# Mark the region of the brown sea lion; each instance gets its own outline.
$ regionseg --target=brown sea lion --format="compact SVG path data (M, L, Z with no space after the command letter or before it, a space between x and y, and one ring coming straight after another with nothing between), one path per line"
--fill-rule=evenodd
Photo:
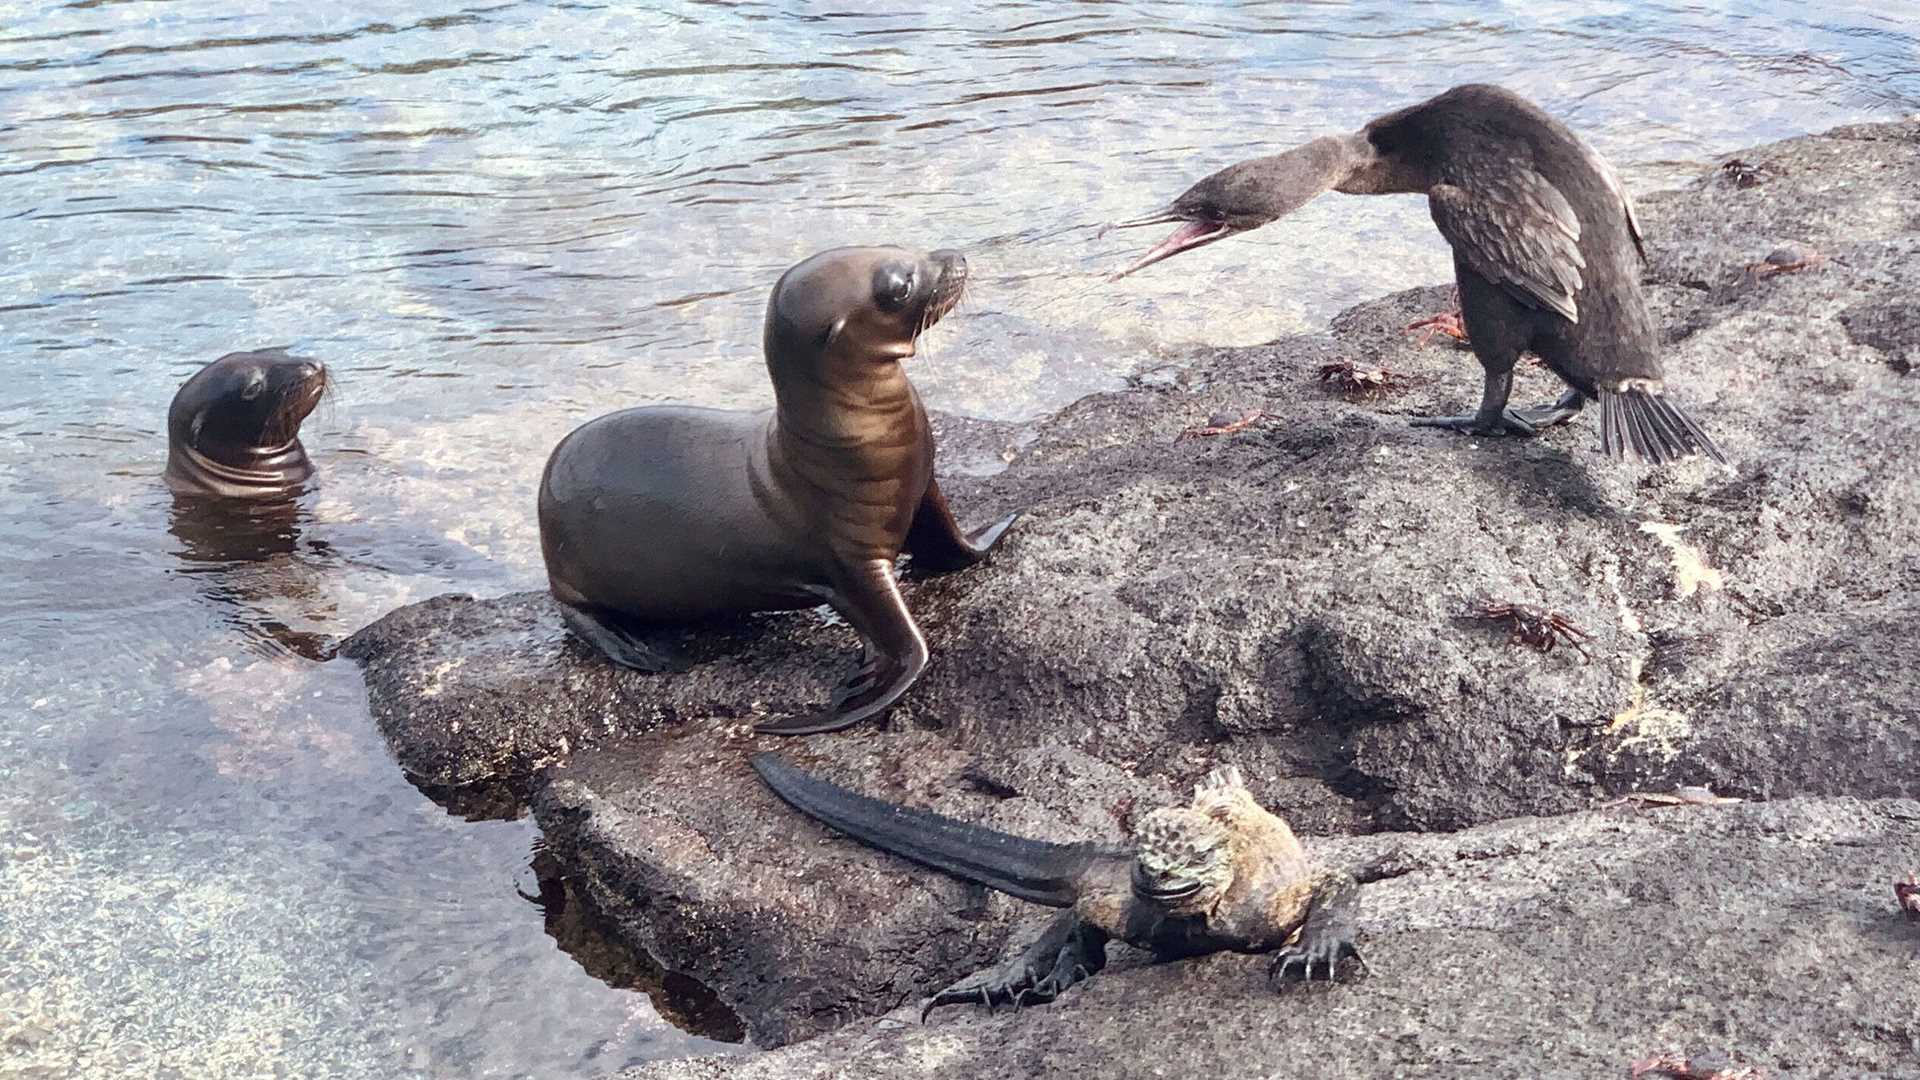
M761 732L804 734L838 730L885 711L924 670L929 650L898 590L893 563L904 549L920 570L953 570L980 562L1016 515L969 533L958 526L933 477L934 444L924 409L900 362L915 353L916 337L954 307L966 282L966 262L957 252L873 247L824 251L787 270L775 287L764 322L764 350L776 407L755 413L672 406L633 408L595 419L563 438L546 464L537 511L550 587L574 633L622 665L651 672L678 667L676 659L646 637L649 628L728 614L830 605L863 637L863 663L837 688L827 710L759 725Z
M169 454L164 480L177 495L277 500L299 492L315 473L298 436L299 427L322 397L329 382L324 364L290 355L282 347L263 351L230 353L210 363L183 384L171 402L168 418Z

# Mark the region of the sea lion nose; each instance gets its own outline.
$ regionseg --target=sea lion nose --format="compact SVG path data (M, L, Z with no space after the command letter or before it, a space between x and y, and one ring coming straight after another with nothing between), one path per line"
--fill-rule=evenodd
M298 369L298 373L301 381L308 381L325 373L325 365L315 362L307 361L301 363Z
M961 252L951 249L940 249L930 253L930 259L942 267L943 275L965 276L968 270L966 259Z

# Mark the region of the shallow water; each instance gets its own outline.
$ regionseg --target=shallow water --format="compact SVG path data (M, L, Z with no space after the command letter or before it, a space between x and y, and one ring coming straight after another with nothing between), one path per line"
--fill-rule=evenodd
M540 583L531 488L552 441L588 415L648 400L760 405L759 310L779 269L825 245L886 241L967 249L977 282L970 305L935 333L913 372L932 406L1002 419L1038 415L1191 345L1263 341L1386 290L1445 279L1449 264L1418 199L1325 199L1280 225L1100 288L1097 278L1152 238L1085 227L1151 209L1215 166L1362 120L1464 80L1503 81L1584 131L1642 192L1681 180L1745 144L1920 109L1920 10L1910 4L1609 4L952 3L931 16L860 2L453 5L112 2L0 6L0 437L0 837L0 1070L93 1075L598 1075L635 1060L711 1047L666 1027L641 993L606 987L556 946L530 903L529 824L453 819L410 787L384 754L353 670L287 648L344 634L396 605L454 589L488 594ZM325 485L246 561L205 550L160 485L165 405L181 380L222 352L280 344L330 363L339 389L305 430Z

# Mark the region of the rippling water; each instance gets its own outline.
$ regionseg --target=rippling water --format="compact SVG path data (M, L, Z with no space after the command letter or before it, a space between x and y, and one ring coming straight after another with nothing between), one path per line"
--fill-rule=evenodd
M1742 144L1920 109L1920 10L1910 3L1807 4L954 2L926 15L891 5L663 0L652 5L80 2L0 5L0 532L0 1065L99 1075L587 1075L708 1045L667 1029L640 994L605 987L557 949L526 902L528 825L453 820L405 784L383 753L352 669L300 659L298 643L346 633L395 605L454 588L487 594L540 582L531 488L552 441L587 415L646 400L762 404L757 322L778 271L817 248L854 241L964 247L974 263L976 300L934 335L913 371L933 406L1006 419L1043 413L1190 344L1262 341L1384 291L1446 278L1448 261L1418 199L1324 199L1287 223L1101 288L1138 236L1094 240L1090 224L1151 209L1215 166L1363 120L1461 81L1502 81L1585 131L1641 191L1683 178ZM305 431L326 483L277 539L241 562L202 550L160 486L165 405L180 380L222 352L284 344L332 365L339 391Z

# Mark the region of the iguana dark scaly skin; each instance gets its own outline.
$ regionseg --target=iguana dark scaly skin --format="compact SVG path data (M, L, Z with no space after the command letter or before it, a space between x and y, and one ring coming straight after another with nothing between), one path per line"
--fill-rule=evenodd
M1297 969L1309 980L1318 964L1331 980L1343 955L1360 956L1354 940L1358 885L1346 872L1313 869L1287 823L1257 804L1235 767L1215 768L1196 787L1191 806L1156 809L1140 821L1132 847L1053 843L1016 837L924 810L883 803L808 775L765 752L751 762L767 785L792 807L870 845L938 870L1036 903L1065 908L1034 944L985 975L935 994L925 1009L953 1003L1041 1004L1105 967L1105 944L1115 937L1167 959L1224 951L1277 954L1270 973L1284 976Z

